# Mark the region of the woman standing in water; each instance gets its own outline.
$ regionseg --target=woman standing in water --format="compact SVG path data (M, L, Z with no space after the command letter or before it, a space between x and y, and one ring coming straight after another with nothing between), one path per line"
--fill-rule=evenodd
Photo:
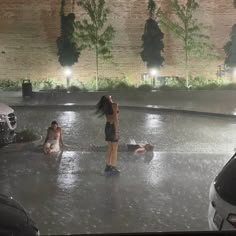
M106 155L106 166L104 172L106 173L119 174L120 171L116 168L117 162L118 141L119 140L118 119L118 112L119 112L117 104L113 102L111 96L102 96L100 100L96 105L97 109L96 113L99 114L100 117L104 115L106 119L105 132L105 139L108 143Z

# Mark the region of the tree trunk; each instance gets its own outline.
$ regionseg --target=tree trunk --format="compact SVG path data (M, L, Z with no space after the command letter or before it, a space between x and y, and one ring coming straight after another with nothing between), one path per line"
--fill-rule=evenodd
M74 13L74 10L75 0L72 0L71 5L71 12Z
M95 47L96 55L96 91L98 91L98 40L97 42L98 38L98 27L96 23L96 43Z
M189 39L188 32L188 20L187 20L184 22L185 36L184 42L185 46L185 72L186 86L188 90L189 88L189 61L188 54L189 56L188 51L188 37Z
M96 91L98 91L98 49L96 45Z
M186 86L188 90L189 88L189 66L188 55L187 46L185 46L185 74Z

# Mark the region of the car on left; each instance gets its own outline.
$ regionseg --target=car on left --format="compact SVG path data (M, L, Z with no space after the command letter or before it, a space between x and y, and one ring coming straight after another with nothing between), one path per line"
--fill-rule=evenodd
M38 236L40 235L39 230L35 222L33 221L24 208L20 203L11 197L7 196L4 194L0 194L0 235L4 235L25 236Z
M15 134L15 130L17 126L17 118L13 109L14 108L12 108L6 104L2 103L0 103L0 145L4 145L10 143L14 141Z

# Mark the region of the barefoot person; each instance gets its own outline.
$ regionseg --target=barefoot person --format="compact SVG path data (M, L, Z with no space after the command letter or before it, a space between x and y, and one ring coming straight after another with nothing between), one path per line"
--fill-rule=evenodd
M60 146L64 146L62 139L62 133L61 129L56 121L52 121L51 125L48 129L47 131L47 135L44 143L43 148L45 154L49 154L53 153L61 151L60 150Z
M106 119L105 132L105 139L108 143L107 147L106 156L106 166L104 172L106 173L119 174L119 171L116 166L117 164L117 160L118 142L119 138L118 121L118 112L119 112L117 104L113 102L111 96L102 96L100 100L96 105L97 109L96 113L99 114L100 117L104 115Z

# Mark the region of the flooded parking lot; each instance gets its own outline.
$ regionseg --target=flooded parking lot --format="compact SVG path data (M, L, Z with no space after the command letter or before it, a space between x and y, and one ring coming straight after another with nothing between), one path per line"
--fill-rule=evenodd
M94 110L86 108L66 109L66 110L34 108L15 108L18 118L18 129L31 128L40 135L44 135L51 120L57 120L63 130L65 144L69 144L73 147L65 150L60 156L48 158L37 149L11 150L11 145L0 150L0 180L1 192L12 196L23 204L37 223L42 234L93 233L102 233L176 231L208 230L207 215L209 186L218 171L230 157L234 147L235 136L234 132L235 120L231 118L224 118L208 116L185 115L177 113L149 113L124 109L120 108L120 120L121 144L128 143L132 138L139 142L152 142L155 146L155 152L151 155L135 155L124 152L119 153L119 166L122 175L113 179L103 175L104 163L104 152L87 151L88 144L105 145L103 138L104 120L97 118L94 114Z
M152 113L132 110L120 108L119 122L120 130L120 143L125 144L129 143L131 139L142 143L147 142L152 143L155 147L155 151L164 152L222 152L232 152L236 143L236 119L232 118L208 116L204 115L174 113L164 112L156 112L152 111ZM104 138L104 118L97 118L92 108L79 107L75 108L66 108L59 110L56 108L42 108L33 107L29 108L15 108L18 118L18 131L27 128L32 129L39 134L45 137L47 128L50 124L52 120L57 120L63 131L65 143L70 145L76 150L86 149L90 144L95 145L105 145Z

